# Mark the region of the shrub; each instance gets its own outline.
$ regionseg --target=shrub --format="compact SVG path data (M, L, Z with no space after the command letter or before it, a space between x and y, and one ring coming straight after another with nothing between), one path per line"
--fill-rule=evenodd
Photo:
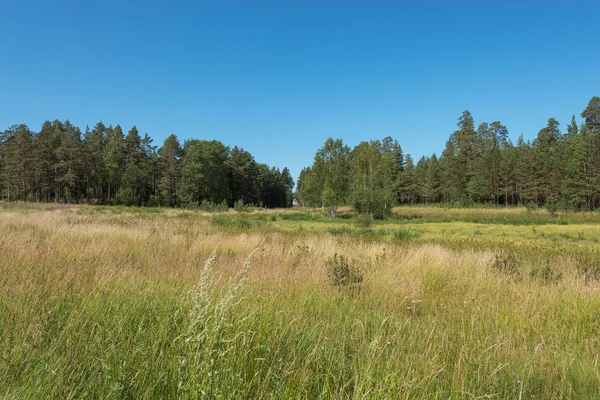
M537 204L534 202L529 202L526 206L527 211L530 212L537 212L539 208Z
M245 212L249 211L250 205L246 204L244 204L244 202L241 198L234 203L234 207L235 211L240 212Z
M224 200L220 203L215 203L204 199L201 204L197 207L203 211L210 212L227 212L229 208L228 204L226 200Z
M114 198L114 203L118 205L133 206L137 205L137 200L134 192L133 189L129 188L125 188L121 190L120 190L116 196Z
M546 208L551 215L555 214L557 212L558 208L558 202L557 198L552 195L551 195L547 197L546 202Z
M242 199L238 199L240 200L235 201L233 207L235 211L239 212L246 211L244 205L244 203Z
M335 253L333 257L329 258L326 262L327 272L330 281L333 286L354 286L360 284L363 278L361 272L358 268L351 266L347 257Z
M182 207L189 210L197 210L199 209L199 205L198 202L193 202L191 201L187 203Z
M313 216L307 213L283 213L278 215L281 220L296 221L309 221L317 219L317 217L313 217Z
M160 197L155 195L151 195L145 205L149 207L158 207L162 205L162 202Z
M215 216L213 219L213 222L219 225L227 227L240 228L248 228L257 227L265 224L265 220L253 220L245 218L235 218L219 217Z
M342 227L340 228L331 228L327 229L327 232L333 235L339 235L348 234L352 234L353 232L353 230L347 227Z
M360 228L370 228L372 225L372 219L371 215L367 214L363 214L356 216L354 220L355 225Z
M393 232L393 238L396 240L403 241L412 239L418 236L416 232L412 230L406 228L402 228Z

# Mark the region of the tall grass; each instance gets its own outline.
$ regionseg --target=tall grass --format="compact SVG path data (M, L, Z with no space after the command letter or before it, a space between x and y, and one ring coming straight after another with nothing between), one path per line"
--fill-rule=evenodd
M0 212L0 399L131 398L397 398L592 399L600 397L600 290L598 280L581 270L586 261L569 242L571 253L561 254L534 241L544 242L539 235L518 247L441 246L423 235L409 241L361 240L322 233L228 227L215 223L210 215L169 210L159 213L119 213L87 207L21 209L13 206ZM361 275L351 286L335 284L331 277L332 265ZM291 220L295 226L305 221Z

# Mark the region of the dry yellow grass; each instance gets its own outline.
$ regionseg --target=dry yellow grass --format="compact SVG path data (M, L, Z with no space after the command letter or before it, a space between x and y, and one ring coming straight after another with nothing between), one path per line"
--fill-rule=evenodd
M214 223L208 214L167 210L155 214L76 207L0 210L0 316L1 328L0 395L11 399L24 395L44 397L37 385L50 384L49 397L126 397L176 397L183 378L178 373L177 326L185 326L185 318L172 310L188 307L184 296L200 278L206 258L216 249L214 268L221 285L228 285L254 248L243 304L230 315L232 323L221 334L235 339L215 347L230 346L231 358L223 357L222 380L203 381L204 375L194 375L202 389L214 385L212 395L230 393L251 397L422 398L520 398L597 398L600 394L600 299L598 282L580 273L577 259L563 258L548 267L548 280L508 269L496 249L454 249L426 242L396 244L318 233L290 232L268 229L228 229ZM325 263L336 254L343 254L364 276L357 290L332 287ZM50 368L63 377L55 381L46 379ZM68 364L91 370L80 376ZM123 340L132 342L118 352ZM55 312L63 319L52 323ZM68 342L78 336L80 343ZM130 323L145 329L128 327Z

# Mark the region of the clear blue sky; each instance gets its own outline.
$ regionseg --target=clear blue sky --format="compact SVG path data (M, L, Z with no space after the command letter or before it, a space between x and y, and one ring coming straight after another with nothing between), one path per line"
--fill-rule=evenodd
M25 123L37 132L45 119L69 119L81 128L101 121L128 129L135 124L161 144L165 137L174 132L182 141L189 138L216 139L228 145L239 145L252 153L258 161L281 167L288 166L296 178L301 168L311 164L315 152L329 136L341 138L352 147L363 140L394 136L413 157L441 152L462 111L469 108L477 123L498 120L506 124L514 141L520 133L532 139L551 116L560 120L563 130L573 114L579 115L593 95L600 95L600 2L596 1L394 1L202 1L188 2L166 1L0 0L0 130L16 123Z

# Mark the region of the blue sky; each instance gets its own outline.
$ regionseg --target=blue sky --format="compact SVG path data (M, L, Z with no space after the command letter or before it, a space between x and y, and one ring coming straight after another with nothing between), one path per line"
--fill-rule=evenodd
M421 1L417 2L353 1L158 1L0 0L0 130L16 123L25 123L37 132L44 120L68 119L83 129L99 121L147 132L159 146L173 132L183 141L188 138L217 139L228 145L239 145L252 153L258 161L281 167L288 166L295 176L311 162L315 152L330 135L353 146L364 140L393 136L414 157L441 152L462 111L468 108L478 122L499 120L507 126L514 141L521 133L532 139L551 116L560 120L563 130L573 114L578 117L591 97L600 94L599 1Z

